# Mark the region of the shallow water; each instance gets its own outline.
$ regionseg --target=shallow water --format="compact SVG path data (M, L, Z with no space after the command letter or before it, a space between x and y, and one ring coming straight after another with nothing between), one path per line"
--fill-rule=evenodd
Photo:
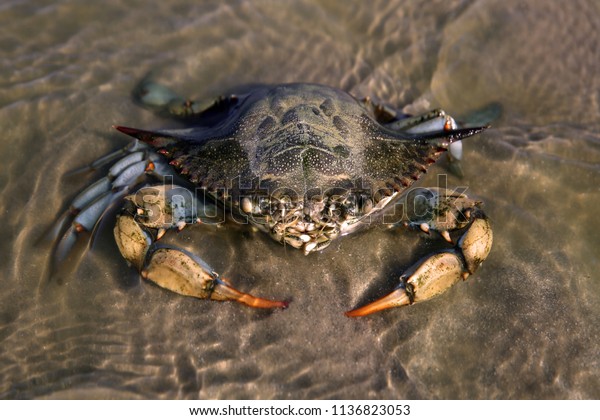
M600 78L598 74L600 7L597 1L557 2L480 1L342 2L206 2L193 6L183 1L158 2L152 7L115 0L95 4L73 1L4 1L0 10L0 125L2 241L0 245L0 398L600 398L600 272L597 210L600 206ZM410 110L440 106L459 117L495 101L505 110L489 131L465 142L464 179L449 175L449 184L466 186L470 194L483 200L494 227L494 249L476 275L433 301L360 319L347 319L342 313L390 290L400 272L423 253L423 238L406 231L375 229L337 242L321 253L307 257L238 228L188 229L178 236L242 289L265 296L294 298L289 310L269 314L236 305L181 297L140 281L119 256L108 225L93 250L86 253L77 270L61 282L46 280L50 249L34 244L79 191L102 173L67 178L62 175L126 144L124 137L110 128L114 124L158 128L169 124L130 102L131 87L152 69L162 81L192 97L210 99L243 83L315 82L339 87ZM423 182L433 184L438 167Z

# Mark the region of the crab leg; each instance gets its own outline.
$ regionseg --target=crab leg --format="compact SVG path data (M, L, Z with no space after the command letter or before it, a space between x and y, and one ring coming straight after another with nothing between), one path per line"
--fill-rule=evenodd
M67 257L75 244L79 234L92 231L95 226L101 218L105 211L116 198L119 194L108 191L99 196L90 204L77 214L71 223L70 227L67 229L58 243L54 252L54 262L59 263Z
M411 133L425 133L433 131L439 131L443 129L447 122L451 117L447 116L443 110L439 109L435 109L421 115L398 119L384 125L396 131L403 131Z
M79 174L84 172L97 170L97 169L124 156L127 156L135 152L142 151L146 151L150 149L145 143L141 142L136 139L128 144L128 145L120 149L110 153L96 160L89 165L67 172L66 176L71 176Z
M88 187L74 198L70 206L45 235L47 237L51 240L56 240L65 230L66 225L70 223L72 219L84 209L92 202L102 195L110 190L111 183L108 178L104 177Z
M57 242L53 254L53 260L55 264L59 264L67 258L76 243L79 233L92 231L102 218L108 208L114 203L123 197L131 187L140 181L141 177L151 174L162 176L173 174L171 170L163 165L153 163L160 157L144 146L137 146L137 140L134 144L117 152L112 153L96 161L90 168L99 162L105 165L110 157L121 156L131 150L140 150L124 156L112 165L107 176L97 181L79 194L74 198L69 208L59 219L46 235L49 240Z
M234 95L218 98L214 101L209 102L205 101L199 102L186 99L167 87L151 80L151 75L147 75L136 87L133 92L134 100L141 105L161 115L184 120L189 119L193 119L200 116L207 111L218 109L224 105L232 104L238 101L238 98Z
M448 152L446 156L450 171L462 179L463 171L460 163L463 153L462 141L460 139L474 134L488 127L484 126L467 128L459 128L455 120L440 109L436 109L422 115L395 120L384 125L393 130L402 132L405 134L420 136L424 139L431 136L435 132L434 137L439 136L442 138L455 139L448 146Z
M84 190L73 200L71 204L70 209L73 214L79 213L82 209L86 207L100 196L111 190L111 181L108 177L104 177L99 180L88 187Z
M169 115L175 117L179 117L183 118L201 113L207 107L185 99L172 90L165 86L152 81L149 77L145 77L136 87L133 92L133 96L136 101L142 105L157 112Z

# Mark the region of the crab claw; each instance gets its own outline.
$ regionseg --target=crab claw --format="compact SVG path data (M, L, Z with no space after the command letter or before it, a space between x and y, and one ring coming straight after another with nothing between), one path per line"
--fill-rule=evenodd
M264 308L268 309L279 308L286 309L289 303L285 301L275 301L253 296L239 291L222 279L200 258L181 249L164 246L157 249L152 253L145 267L141 272L143 277L152 281L162 287L183 295L220 301L233 300L254 308Z
M403 306L429 299L444 292L463 278L462 274L465 270L461 257L452 250L433 255L418 263L410 269L412 273L407 279L402 281L399 287L388 295L360 308L345 313L347 317L358 317L368 315L389 308Z
M493 235L489 221L481 211L474 218L466 231L459 240L455 248L436 253L421 260L414 265L407 271L408 275L402 275L399 287L388 295L360 308L345 313L347 317L358 317L368 315L389 308L407 305L430 299L443 293L455 284L473 274L489 254L493 240Z

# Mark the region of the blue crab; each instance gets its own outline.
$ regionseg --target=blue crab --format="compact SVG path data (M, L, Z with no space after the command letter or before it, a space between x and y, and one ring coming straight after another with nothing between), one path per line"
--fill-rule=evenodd
M365 306L345 313L351 317L367 315L390 307L407 305L434 297L474 273L489 253L492 243L492 230L479 202L462 194L439 188L409 188L452 144L481 131L487 127L458 128L454 119L440 109L414 117L366 99L358 100L344 91L316 84L291 84L256 87L243 94L221 97L208 107L184 99L169 89L150 80L143 80L134 91L134 98L144 106L182 121L184 128L151 131L118 126L117 130L135 138L130 145L93 163L94 169L116 160L107 175L80 193L55 228L56 244L53 258L59 263L69 255L81 232L93 230L112 203L125 202L115 223L114 236L121 254L144 278L176 293L215 300L234 300L253 307L268 308L286 308L287 302L256 297L239 291L221 277L200 257L178 247L161 243L160 238L169 229L182 229L189 224L214 222L215 206L230 210L237 221L250 224L280 242L309 254L323 250L336 239L373 224L373 220L404 201L403 225L430 233L436 233L450 244L448 249L424 257L402 275L397 288L388 295ZM164 180L178 178L178 186Z

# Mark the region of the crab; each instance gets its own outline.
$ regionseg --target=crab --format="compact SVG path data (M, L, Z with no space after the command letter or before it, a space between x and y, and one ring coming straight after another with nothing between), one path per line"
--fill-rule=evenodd
M82 232L95 230L103 217L115 203L124 203L116 218L114 237L121 254L144 278L178 294L216 300L233 300L256 308L287 308L288 301L262 298L241 292L220 276L199 256L177 246L163 244L160 240L166 231L200 223L222 223L218 209L226 209L238 223L244 223L267 234L276 241L300 250L307 255L324 250L336 239L373 225L400 203L403 209L400 223L409 228L438 236L449 248L423 257L400 277L397 288L383 298L345 313L350 317L364 316L387 308L408 305L432 298L474 273L491 251L493 233L481 203L461 193L441 188L415 188L411 186L451 147L459 146L460 140L483 131L487 126L459 128L454 119L440 109L412 117L367 98L360 100L339 89L315 84L286 84L255 87L242 94L221 97L208 106L183 98L168 88L146 78L134 89L133 98L145 107L184 123L183 128L150 131L120 126L114 128L136 139L126 147L99 159L88 168L96 169L116 160L106 176L84 190L72 202L70 208L54 226L54 260L58 265L68 257Z

